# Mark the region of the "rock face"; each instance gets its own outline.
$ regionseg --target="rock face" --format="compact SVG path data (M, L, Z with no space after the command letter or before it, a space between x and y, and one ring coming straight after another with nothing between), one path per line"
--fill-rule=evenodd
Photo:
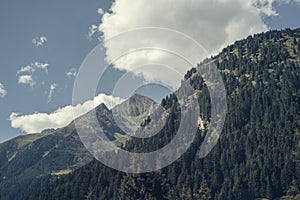
M76 127L74 121L67 126L56 130L52 129L42 131L42 133L19 136L7 142L0 144L0 199L22 199L43 186L43 184L62 175L68 174L93 160L93 157L86 149L77 133ZM108 109L105 104L101 104L93 110L78 118L83 120L82 126L91 124L92 114L96 114L97 120L108 137L112 141L118 146L125 144L128 138L122 130L116 124L111 110ZM115 109L119 109L125 105L129 105L133 112L132 113L136 119L141 119L145 116L148 108L155 104L153 101L146 97L139 95L134 96Z
M210 120L210 96L204 80L195 68L190 70L185 77L195 89L199 104L201 118L194 123L199 126L198 134L190 148L174 163L156 172L140 174L127 174L109 168L94 160L78 169L72 170L92 159L80 142L73 124L52 133L29 135L17 138L0 145L0 199L22 199L30 194L32 199L135 199L217 199L299 199L300 193L300 69L300 29L296 30L273 31L248 37L226 48L218 55L212 58L221 73L226 88L228 110L224 127L218 142L211 152L203 159L199 159L199 149L205 137L206 132L205 127ZM155 103L147 98L136 95L130 100L133 104L126 102L111 111L103 104L82 117L82 126L92 123L91 118L95 113L105 133L113 142L126 145L126 150L134 152L151 152L161 148L172 141L180 124L181 117L180 103L175 95L171 95L162 101L166 120L165 126L159 134L149 138L124 137L127 132L137 134L136 130L141 130L153 126L155 120L148 108L155 107ZM61 174L67 174L55 181L52 179ZM43 187L42 183L47 183L48 187ZM39 188L44 188L33 194ZM206 65L206 61L199 65ZM118 125L122 122L123 126Z
M141 138L145 138L150 137L154 135L160 131L165 123L165 121L167 114L164 108L160 105L156 103L151 99L147 97L138 94L134 94L128 101L126 101L112 109L112 112L114 116L115 121L120 128L128 135Z

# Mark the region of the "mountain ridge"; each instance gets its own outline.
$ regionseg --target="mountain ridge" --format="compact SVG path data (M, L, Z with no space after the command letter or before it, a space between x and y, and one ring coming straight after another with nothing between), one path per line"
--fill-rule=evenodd
M56 129L48 129L44 130L40 133L22 135L0 144L0 199L22 199L31 194L30 193L48 182L54 181L61 176L68 174L95 159L86 149L76 131L75 121L74 120L65 127ZM126 142L127 138L122 136L123 132L115 124L112 113L104 103L101 103L92 110L78 117L79 118L89 118L91 114L96 114L97 119L101 122L103 129L110 139L115 140L115 144L119 146ZM135 99L141 98L144 99L147 97L135 95ZM120 133L120 135L118 134L116 138L116 133Z
M203 159L197 157L199 147L205 135L205 131L201 130L188 151L177 161L164 169L154 172L142 174L127 174L110 169L99 162L94 161L70 174L66 180L62 179L33 195L31 199L41 199L45 198L56 199L60 196L64 199L78 199L82 198L97 199L253 199L300 199L300 147L299 143L300 127L300 107L299 103L300 95L300 69L299 65L300 57L300 29L292 30L288 29L281 31L272 31L255 35L239 41L227 47L218 55L213 57L215 64L221 72L228 95L228 114L222 134L217 144L207 157ZM162 105L171 112L165 128L159 135L160 140L149 139L140 141L136 140L129 140L126 146L130 150L141 149L147 151L162 147L172 139L178 127L179 113L178 104L175 95L171 95L162 101ZM209 92L196 68L187 71L185 79L190 81L196 92L200 106L200 111L202 119L209 122L210 116ZM207 60L199 65L206 65L211 60ZM84 183L80 182L84 178Z
M27 197L31 199L178 199L253 199L261 198L276 199L298 199L300 194L300 147L299 143L300 127L300 82L300 29L292 30L288 29L281 31L273 31L255 35L239 41L223 49L221 53L213 58L215 64L221 72L228 95L228 113L221 137L215 147L205 159L199 159L199 148L205 136L205 130L199 130L194 142L188 150L180 159L169 166L158 171L144 174L126 174L109 168L94 160L71 172L58 170L57 173L70 173L55 180L46 179L40 180L31 186L27 181L28 188L20 192L8 184L3 185L3 177L8 173L2 169L2 160L8 162L7 152L0 149L0 171L0 199L22 199ZM159 149L170 142L178 129L180 122L180 109L177 97L173 94L162 100L162 106L169 111L165 126L157 136L140 140L134 138L126 139L126 150L133 151L151 151ZM185 79L189 81L195 90L200 106L200 114L204 121L209 122L210 118L210 101L208 88L195 67L187 72ZM38 139L28 143L22 143L27 148L45 148L50 140L53 148L58 144L66 146L72 137L78 137L73 123L61 130L67 136L58 138L49 136L44 139L45 143L40 143ZM100 123L110 124L107 133L113 137L115 132L122 132L112 122L110 113L107 117L105 111L96 113ZM24 176L26 172L16 164L7 172L17 171ZM43 151L36 155L30 154L33 160L44 155L51 156L51 152ZM9 157L12 162L19 157L12 151ZM54 154L65 163L68 159L59 154ZM8 149L14 148L17 143L6 143ZM199 65L206 65L211 60L206 60ZM29 193L38 190L35 194ZM43 187L37 185L43 183ZM144 111L142 105L140 110ZM27 157L23 156L25 162Z

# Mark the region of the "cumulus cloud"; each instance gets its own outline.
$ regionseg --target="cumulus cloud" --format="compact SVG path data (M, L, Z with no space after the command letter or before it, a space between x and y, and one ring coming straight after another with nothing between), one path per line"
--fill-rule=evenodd
M75 68L71 68L67 73L67 75L70 79L76 77L77 71Z
M241 0L233 0L227 1L219 0L215 1L207 0L188 0L184 1L180 0L154 0L150 3L146 0L133 1L127 0L116 0L111 9L111 13L106 13L103 15L102 22L98 27L99 31L103 33L103 39L106 41L120 33L138 28L147 27L158 27L171 29L182 32L191 37L206 49L207 53L199 56L199 62L206 57L219 52L220 50L236 40L258 32L266 31L267 27L264 23L261 17L262 11L247 1ZM129 71L134 71L133 66L138 66L143 63L169 63L171 58L170 55L165 55L160 51L152 52L133 52L114 63L116 68ZM107 62L113 62L121 48L128 50L132 43L136 43L136 38L132 38L132 40L120 41L118 47L105 41L104 45L107 50ZM156 42L148 39L154 35L150 35L140 39L147 46L153 46L164 41L169 36L155 37ZM177 70L187 71L191 66L185 65L177 68ZM156 72L151 79L158 78L159 74L163 74L165 72ZM178 42L169 40L170 45L175 44ZM187 48L182 44L178 44L182 49ZM195 66L198 63L190 63ZM146 77L151 77L148 73Z
M106 41L121 33L138 28L149 27L158 27L172 29L183 33L189 36L202 45L207 50L207 54L199 55L199 63L204 58L217 53L223 48L237 40L241 39L255 33L267 31L268 27L263 20L263 15L272 16L278 14L274 8L274 3L279 2L283 3L292 0L252 0L248 1L242 0L217 0L213 1L209 0L163 0L153 0L150 2L146 0L133 1L129 0L116 0L112 5L111 12L103 14L101 25L98 26L98 31L102 33L107 56L106 58L109 63L113 62L121 49L128 49L134 43L136 43L136 38L124 41L119 41L118 47ZM143 56L144 52L133 52L114 63L116 68L129 71L133 71L133 66L137 66L144 62L149 63L163 63L171 57L154 52L148 52L148 56ZM169 36L156 37L157 41L149 41L150 33L149 37L139 38L147 46L153 46ZM93 25L90 29L90 35L94 34L97 26ZM185 71L189 69L190 65L180 66ZM151 77L153 78L164 72L158 72ZM170 39L170 44L178 42ZM183 43L178 45L182 45L182 49L186 48ZM197 63L192 63L192 65L196 65ZM293 0L298 2L300 0Z
M18 83L21 84L27 84L31 86L32 88L36 83L33 79L31 75L22 75L18 77Z
M48 63L34 62L35 63L31 63L31 64L24 67L22 67L17 71L18 83L21 84L27 84L31 86L31 87L35 85L36 83L36 82L33 78L33 74L38 70L42 70L48 73L48 69L49 65Z
M188 0L184 1L180 0L165 0L167 1L154 0L150 3L146 0L134 2L127 0L117 0L111 7L112 12L104 15L101 23L98 29L104 33L104 38L107 39L122 32L141 27L159 27L168 28L183 32L202 44L210 51L217 51L235 40L256 32L265 31L267 28L260 15L263 13L273 14L268 10L272 9L272 1L268 0L253 0L249 1L239 0L231 0L227 1L221 0L212 1L208 0Z
M47 41L47 37L43 36L39 36L41 37L37 37L33 39L32 38L32 42L36 47L43 46Z
M58 84L54 83L50 85L50 90L48 96L48 103L51 102L52 98L52 96L57 86L57 85Z
M4 85L1 83L0 84L0 97L3 98L7 95L7 92Z
M13 112L10 116L11 125L13 128L17 128L27 133L38 133L46 129L63 127L69 124L75 117L73 116L78 117L86 113L100 104L104 103L110 108L111 108L125 100L118 97L109 96L104 94L100 94L92 100L87 101L82 104L77 104L79 105L73 106L69 105L58 109L51 113L36 113L28 115L21 115L18 113Z

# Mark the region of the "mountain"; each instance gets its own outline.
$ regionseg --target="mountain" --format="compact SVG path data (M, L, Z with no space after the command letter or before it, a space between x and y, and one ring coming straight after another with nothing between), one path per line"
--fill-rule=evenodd
M41 133L20 136L4 143L0 144L0 199L23 199L34 191L41 188L47 183L51 182L64 175L68 174L90 162L95 158L88 152L82 143L77 133L74 121L65 127L55 130L46 130ZM118 145L124 144L127 139L122 131L115 123L113 113L103 103L95 108L97 118L108 137ZM132 98L117 107L120 108L128 103L134 109L145 112L147 108L155 103L148 98L140 95L136 95ZM92 111L80 117L88 124ZM136 105L136 101L144 102ZM139 113L135 113L135 117L139 117Z
M228 112L223 130L218 142L206 158L199 158L199 149L206 135L206 129L198 129L198 134L189 149L174 163L160 170L154 172L139 174L124 173L110 168L95 160L56 180L50 181L43 185L42 189L33 194L29 195L27 199L194 199L300 199L300 106L300 29L292 30L288 29L281 31L272 31L248 37L229 46L217 55L200 63L198 67L211 65L212 60L220 71L226 88ZM179 128L181 119L181 109L176 95L172 94L161 101L161 105L168 114L164 119L166 123L162 130L155 136L141 139L128 136L122 148L136 152L150 152L161 148L171 141ZM209 91L197 68L192 68L184 77L196 91L202 120L206 123L210 121L211 108ZM130 114L138 123L142 119L140 127L146 127L152 124L151 113L141 105L136 109L132 108ZM112 140L116 140L115 133L123 135L122 130L118 129L108 116L109 110L98 111L98 117L103 116L98 122L108 124L106 134L110 135ZM6 143L7 150L0 155L5 156L11 147ZM25 144L29 146L41 140L37 139L33 142ZM137 104L148 101L136 99ZM13 157L11 153L4 160ZM20 198L21 194L16 193L15 197ZM7 172L2 172L1 177L5 176ZM41 158L33 155L31 159ZM33 147L37 152L39 147ZM19 174L25 174L23 169ZM134 118L142 115L140 119ZM126 127L132 128L130 124Z
M208 65L212 60L221 72L226 87L228 111L222 134L217 144L205 159L199 159L199 148L204 139L206 130L199 130L195 141L184 155L171 165L155 172L139 174L128 174L111 169L96 161L90 163L59 180L51 184L31 197L31 199L300 199L300 170L299 166L300 150L299 146L300 112L300 29L294 30L287 29L282 31L272 31L251 36L225 48L221 53L199 64L199 66ZM162 131L151 138L142 139L130 138L126 143L126 150L148 152L160 148L172 140L180 123L180 109L175 95L171 95L162 101L162 105L170 114ZM210 121L210 98L208 88L195 67L186 73L185 79L189 81L196 91L200 106L200 113L204 121Z
M150 137L154 134L160 130L164 123L167 116L167 114L164 108L151 99L147 97L141 95L135 94L129 100L122 103L113 108L112 112L114 116L114 119L118 126L120 128L128 135L132 136L145 137Z
M7 142L0 144L0 157L1 161L0 168L0 199L21 199L27 196L47 182L53 180L58 176L70 173L71 171L84 165L91 161L94 158L88 153L78 137L74 124L70 124L69 126L52 132L35 134L20 136Z

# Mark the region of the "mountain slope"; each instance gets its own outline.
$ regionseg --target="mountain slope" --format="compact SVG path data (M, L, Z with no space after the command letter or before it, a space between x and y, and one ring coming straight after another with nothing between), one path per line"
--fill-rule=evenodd
M77 133L74 121L67 126L63 128L55 130L46 130L41 133L20 136L4 143L0 144L0 199L23 199L37 190L42 188L45 184L53 181L62 176L70 173L76 169L90 162L95 158L88 152L82 143ZM97 118L106 134L112 141L118 145L125 144L127 138L116 124L112 112L103 103L95 108ZM149 98L136 94L133 98L118 106L120 108L128 102L131 107L136 110L141 110L141 113L136 113L137 118L147 110L144 110L154 104ZM89 112L79 117L88 123L93 112ZM135 101L140 101L144 103L136 104Z
M198 151L206 131L200 131L191 147L178 161L160 171L142 174L126 174L106 167L101 163L94 161L69 175L65 178L59 180L32 196L32 199L189 199L248 199L263 198L274 199L278 198L287 199L300 199L300 147L299 142L300 122L300 30L288 30L281 31L273 31L248 37L226 48L218 55L212 58L222 74L227 92L228 113L222 134L217 144L207 157L199 160ZM126 144L126 148L130 150L149 151L160 148L173 138L180 122L180 111L176 97L172 95L162 101L162 105L171 112L163 130L156 137L140 140L132 138ZM210 118L210 100L208 90L203 80L195 68L187 73L185 77L197 91L202 118L208 122ZM211 60L207 60L199 65L208 65Z
M93 158L86 150L76 133L76 129L72 123L68 127L54 131L50 133L44 133L22 136L18 137L0 145L1 164L0 165L0 199L21 199L42 186L46 182L56 178L56 176L67 174L73 170L90 162Z

